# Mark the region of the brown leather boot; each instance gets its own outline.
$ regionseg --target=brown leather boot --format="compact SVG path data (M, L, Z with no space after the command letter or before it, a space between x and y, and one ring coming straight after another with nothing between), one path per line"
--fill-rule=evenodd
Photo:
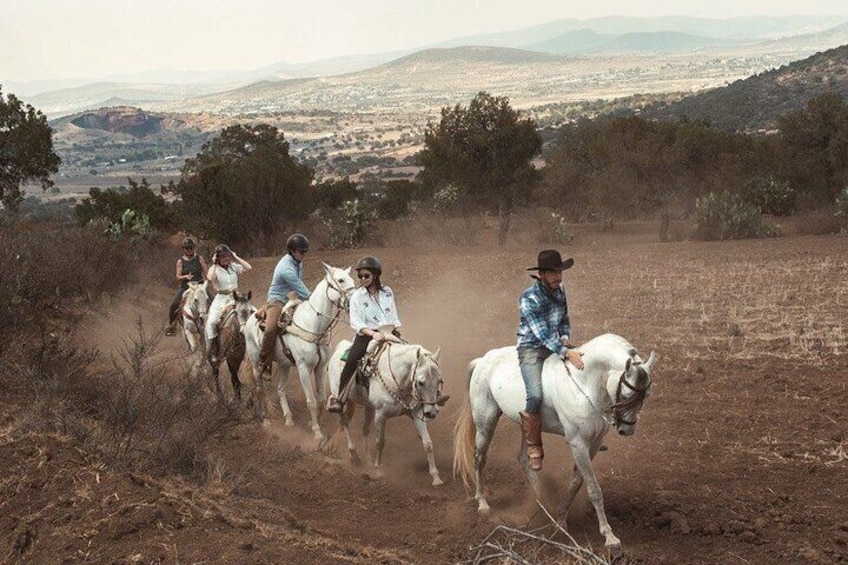
M542 463L544 456L544 452L541 435L541 418L539 413L534 414L520 411L522 433L526 442L530 468L535 471L540 471L542 468Z

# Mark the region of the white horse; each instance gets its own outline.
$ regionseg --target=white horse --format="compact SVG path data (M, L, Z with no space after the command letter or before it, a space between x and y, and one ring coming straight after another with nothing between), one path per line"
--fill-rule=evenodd
M420 346L391 341L379 358L368 388L354 383L350 392L346 409L339 417L346 436L351 460L354 464L360 462L349 429L355 401L365 407L363 426L366 450L378 474L382 474L382 456L385 443L385 425L388 418L405 415L411 419L422 442L434 487L444 484L436 466L431 439L428 432L426 423L437 416L440 407L448 398L441 396L443 381L438 363L440 351L432 353ZM337 397L343 363L342 356L351 345L351 341L343 340L337 346L329 362L328 369L330 387ZM376 428L376 454L372 457L369 438L372 422ZM375 347L373 341L368 352Z
M325 382L323 378L325 365L329 357L329 343L330 335L342 312L349 310L349 297L356 288L349 269L336 268L322 263L326 274L324 278L318 283L308 299L297 306L292 321L292 326L276 340L275 359L278 365L278 381L277 388L286 426L294 425L285 390L291 366L296 366L311 416L311 427L316 440L324 439L319 423L319 416L326 400ZM264 389L259 355L263 333L255 316L251 316L245 328L247 356L251 363L260 395L260 408L263 418L268 417L264 412ZM265 323L277 323L274 319Z
M651 373L656 359L653 352L644 364L633 347L622 337L605 333L580 346L585 366L583 371L553 355L546 359L543 370L543 400L541 412L543 431L565 436L573 454L574 466L572 480L568 491L560 506L561 522L565 525L568 510L584 480L608 549L615 551L620 549L620 540L614 535L605 515L602 492L592 466L592 459L601 447L603 439L611 424L621 435L629 436L634 433L640 409L651 388ZM468 399L455 429L454 472L462 477L467 488L474 479L479 513L490 511L483 489L483 474L488 448L501 413L518 423L520 411L524 409L526 396L515 347L506 347L490 351L470 364L469 391ZM537 474L529 468L526 444L522 439L519 457L529 481L539 497L539 482Z
M204 329L209 307L211 301L208 292L208 281L202 283L190 282L187 289L183 294L180 309L180 319L184 337L192 354L205 352Z

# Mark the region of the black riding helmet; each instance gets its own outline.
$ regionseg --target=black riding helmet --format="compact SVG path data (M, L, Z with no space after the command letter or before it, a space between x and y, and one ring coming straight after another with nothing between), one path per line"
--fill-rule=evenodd
M366 269L372 271L375 275L379 277L382 272L382 267L381 262L376 258L371 256L361 257L354 270L358 271L362 269Z
M287 240L286 245L287 250L290 252L297 250L302 251L308 251L310 246L309 241L305 235L299 233L295 233L290 236Z
M215 248L214 255L219 258L226 256L234 256L232 251L226 244L221 244Z
M185 248L196 248L196 243L194 239L190 237L186 237L183 241L182 243L182 247Z

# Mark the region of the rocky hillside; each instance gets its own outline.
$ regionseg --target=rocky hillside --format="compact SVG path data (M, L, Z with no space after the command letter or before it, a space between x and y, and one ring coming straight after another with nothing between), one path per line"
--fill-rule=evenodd
M716 126L729 131L754 131L774 128L779 117L788 112L802 108L812 99L826 92L836 92L848 97L848 44L736 82L726 87L712 90L684 98L677 102L647 109L642 113L646 118L675 119L684 117L707 120Z

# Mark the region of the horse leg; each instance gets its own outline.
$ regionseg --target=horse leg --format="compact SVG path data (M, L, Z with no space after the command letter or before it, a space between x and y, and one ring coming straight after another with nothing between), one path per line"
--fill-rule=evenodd
M349 426L354 412L354 404L350 402L340 414L340 424L345 434L347 441L347 445L351 464L356 465L361 464L361 461L356 451L355 443L353 441Z
M362 432L364 439L366 457L368 461L373 461L375 455L371 443L371 431L373 427L375 416L375 411L373 407L366 405L364 411Z
M238 375L240 364L240 358L228 358L227 361L228 368L230 372L231 382L235 398L239 403L242 401L241 388L241 383Z
M290 374L291 367L287 365L278 365L277 370L279 377L277 381L277 388L280 405L283 413L285 426L290 427L294 425L291 409L289 405L286 393L286 387Z
M570 442L575 465L585 481L589 498L595 509L598 519L600 533L605 537L605 547L612 552L618 552L621 548L621 542L613 533L606 516L603 501L603 494L592 466L592 453L586 441L580 437Z
M432 486L439 486L444 484L439 474L435 460L432 441L428 432L426 422L422 419L410 414L411 419L422 442L423 448L428 461L429 473L433 479Z
M297 367L298 372L306 399L307 406L310 412L311 418L311 428L315 439L322 441L324 437L319 424L319 406L316 397L312 369L302 360L298 360Z
M327 402L328 376L326 367L329 360L330 351L328 346L319 346L319 361L314 370L317 395L317 401L320 407L325 407Z
M475 498L478 502L478 512L482 514L486 514L490 513L490 507L485 496L484 489L483 473L487 462L487 454L490 443L493 437L495 427L500 414L495 415L494 421L479 422L475 423L476 427L475 444L475 481L476 485Z
M376 432L376 454L373 462L373 466L376 472L376 476L381 477L383 476L382 463L382 458L386 440L385 434L386 418L382 411L375 411L374 423Z
M583 484L584 480L577 465L574 465L572 472L571 482L563 500L560 503L558 509L560 525L567 530L567 516L572 503Z

